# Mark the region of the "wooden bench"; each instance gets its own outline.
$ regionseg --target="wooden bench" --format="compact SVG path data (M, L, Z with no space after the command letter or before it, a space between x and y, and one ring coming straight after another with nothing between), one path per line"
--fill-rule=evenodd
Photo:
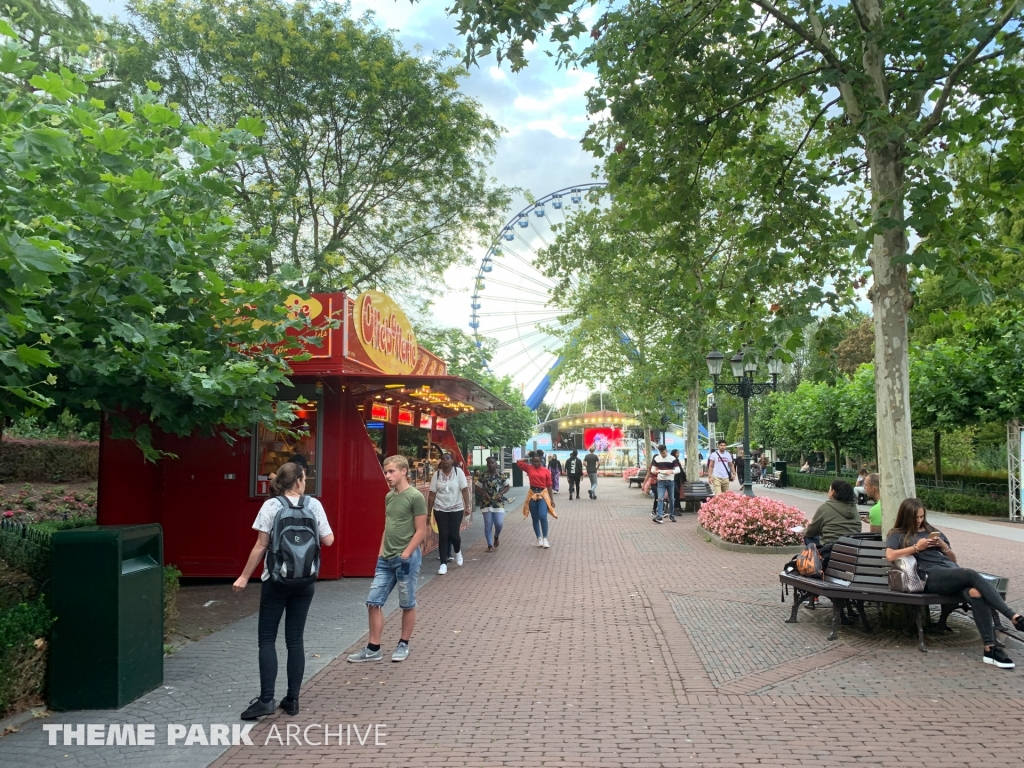
M760 483L768 487L776 487L779 480L778 474L765 472L759 478Z
M634 483L639 487L642 488L643 483L645 475L639 474L628 478L628 488L631 488Z
M809 596L828 597L832 604L832 627L827 639L831 641L837 639L839 622L843 620L843 608L848 603L853 603L860 617L865 631L872 631L864 610L864 602L896 604L914 607L920 650L927 653L924 636L924 615L930 605L942 605L939 628L945 630L947 617L965 602L960 595L947 596L928 593L906 593L889 591L888 575L891 565L885 558L885 545L879 534L855 534L840 538L833 547L823 579L815 579L784 571L780 575L780 582L794 589L794 603L790 617L786 623L796 623L800 605ZM1004 597L1008 584L1008 579L985 575L993 580L997 589ZM996 615L996 629L1005 632Z
M704 502L713 496L713 492L710 484L705 481L696 481L682 483L681 506L681 512L691 512L696 514Z

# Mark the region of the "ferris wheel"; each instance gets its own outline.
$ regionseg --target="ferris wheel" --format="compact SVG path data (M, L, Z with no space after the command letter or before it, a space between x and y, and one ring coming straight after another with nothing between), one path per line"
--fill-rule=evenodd
M560 229L572 216L600 205L604 182L591 182L561 189L538 198L509 219L505 224L481 261L473 287L469 325L473 332L478 348L483 349L485 339L492 339L496 344L494 353L486 362L490 371L499 376L508 376L522 388L527 407L537 410L550 392L549 402L571 401L576 395L557 386L551 389L551 374L559 359L560 340L550 329L558 320L560 311L553 301L556 283L538 268L540 253L552 244Z

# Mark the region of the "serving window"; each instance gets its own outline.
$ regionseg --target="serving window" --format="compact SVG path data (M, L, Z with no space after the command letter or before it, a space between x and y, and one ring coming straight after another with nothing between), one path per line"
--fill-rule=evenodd
M254 433L254 443L251 493L255 496L268 496L273 494L270 485L270 475L274 474L280 466L290 461L307 464L308 469L306 475L306 494L316 496L319 492L319 480L322 446L322 404L318 398L293 401L295 420L282 423L277 429L259 424Z

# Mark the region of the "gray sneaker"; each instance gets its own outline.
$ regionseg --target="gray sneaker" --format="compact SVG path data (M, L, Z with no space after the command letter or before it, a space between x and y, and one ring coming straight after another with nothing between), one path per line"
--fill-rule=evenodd
M347 656L347 661L352 663L375 661L381 661L383 658L383 654L382 650L372 651L365 647L358 652Z
M410 651L409 645L405 643L400 643L396 648L391 657L392 662L401 662L408 658Z

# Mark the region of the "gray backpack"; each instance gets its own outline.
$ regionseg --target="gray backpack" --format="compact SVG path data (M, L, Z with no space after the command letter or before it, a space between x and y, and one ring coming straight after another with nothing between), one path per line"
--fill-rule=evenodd
M310 498L303 494L295 507L286 496L276 497L282 506L274 519L267 556L267 566L270 581L287 586L305 586L316 581L320 563L320 538L316 518L310 507Z
M896 592L915 593L925 592L925 582L918 574L916 557L908 555L896 559L892 564L888 577L890 591Z

